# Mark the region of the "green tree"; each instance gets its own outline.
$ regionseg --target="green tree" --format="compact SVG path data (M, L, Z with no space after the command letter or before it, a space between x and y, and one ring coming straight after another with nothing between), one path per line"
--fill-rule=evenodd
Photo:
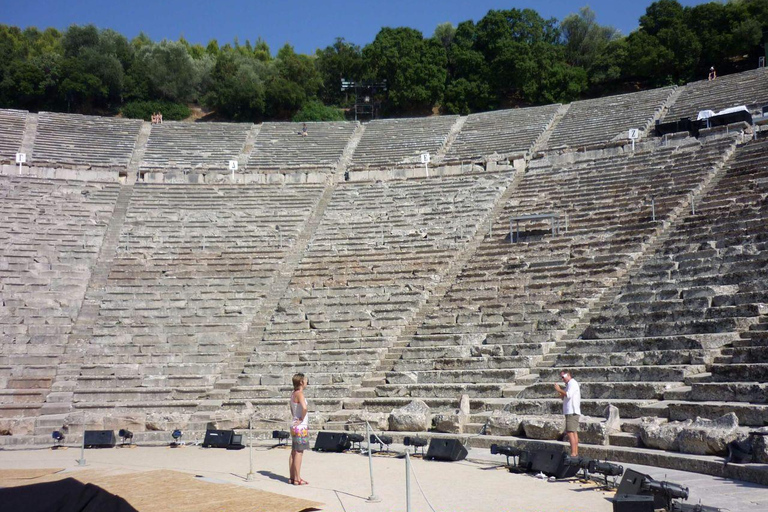
M386 80L388 88L388 107L398 112L429 111L443 96L447 75L446 67L447 61L446 52L442 45L433 39L424 40L421 32L411 28L401 27L399 28L383 28L377 35L373 42L363 49L363 58L369 74L378 80Z
M197 100L201 78L200 72L183 43L165 40L160 43L143 47L139 50L136 59L142 62L137 69L137 73L141 72L150 88L150 94L159 98L182 103Z
M343 38L337 38L333 45L329 46L322 50L317 49L315 64L322 80L322 85L320 89L320 95L323 101L327 104L342 105L348 103L348 93L341 90L341 79L358 81L362 79L363 62L362 53L359 46L345 41Z
M265 80L268 74L266 65L259 60L248 58L233 51L222 51L219 55L212 70L210 86L202 101L205 105L216 110L221 115L228 118L241 121L257 121L263 118L266 110L266 87Z
M565 57L568 63L580 67L590 71L600 57L606 50L610 42L620 37L618 31L612 27L602 26L597 23L595 12L588 7L582 7L577 14L572 14L566 17L560 24L560 28L565 49Z

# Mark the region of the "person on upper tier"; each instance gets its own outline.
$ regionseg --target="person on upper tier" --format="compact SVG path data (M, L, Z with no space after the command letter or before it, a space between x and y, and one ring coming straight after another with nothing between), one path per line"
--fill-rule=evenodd
M714 67L712 66L709 71L708 78L709 81L716 79L717 75L717 74Z
M291 430L292 448L289 459L290 483L294 485L306 485L309 483L302 479L300 475L303 453L309 446L308 422L307 419L308 412L307 401L304 395L304 390L307 386L309 382L303 373L297 373L292 377L293 391L290 398L290 407L292 418Z
M558 383L553 386L563 400L563 413L565 417L565 434L570 446L570 456L578 456L578 433L579 421L581 413L580 408L580 404L581 396L579 383L572 377L569 371L564 370L560 372L560 378L567 384L564 390Z

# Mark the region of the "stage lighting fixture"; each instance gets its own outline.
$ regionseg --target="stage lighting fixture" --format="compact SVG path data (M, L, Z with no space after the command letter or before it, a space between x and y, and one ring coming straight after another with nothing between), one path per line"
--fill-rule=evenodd
M357 444L357 448L358 450L362 450L362 446L361 445L365 438L363 434L351 433L353 434L348 434L348 439L353 447L356 443Z
M118 435L122 440L122 445L126 445L126 443L131 444L134 434L130 431L126 429L120 429L118 433Z
M641 490L647 493L653 494L655 502L656 508L662 508L671 509L673 499L678 499L687 500L689 493L688 488L681 485L665 481L657 481L650 478L644 478L641 485Z
M390 436L384 436L386 435L378 436L375 434L371 434L369 440L371 444L377 443L380 446L379 451L383 451L385 445L387 453L389 451L389 447L393 442L393 438Z
M498 454L506 456L506 465L510 467L510 471L512 471L512 466L510 463L510 457L515 458L515 462L514 466L519 466L519 459L521 455L524 451L520 448L514 447L507 445L502 445L492 444L490 447L490 453L494 455Z
M588 463L588 471L591 473L595 473L600 474L606 476L617 477L622 475L624 471L623 466L609 462L593 460Z
M678 502L673 502L671 507L670 512L722 512L722 509L715 507L706 506L699 504L686 504Z
M287 446L287 441L290 437L290 433L288 431L274 430L272 433L272 438L278 440L277 446Z
M424 447L428 445L428 440L424 438L406 436L403 442L405 446L414 446L414 453L415 455L420 448L422 456L426 453L424 452L425 448Z
M180 446L181 445L181 441L180 441L183 435L183 432L179 429L175 429L171 434L171 436L173 440L170 444L171 449L172 448L176 448Z
M52 433L52 437L54 441L54 444L53 449L57 449L61 447L61 443L65 438L64 434L60 431L53 431Z

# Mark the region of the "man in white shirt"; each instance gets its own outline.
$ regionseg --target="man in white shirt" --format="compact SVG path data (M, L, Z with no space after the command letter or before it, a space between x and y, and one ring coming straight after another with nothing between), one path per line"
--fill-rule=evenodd
M558 383L554 385L555 389L563 400L563 413L565 416L565 428L566 436L570 445L571 456L578 456L578 434L579 418L581 414L580 407L581 394L578 382L572 378L570 372L563 370L560 374L561 379L565 382L566 386L564 390Z

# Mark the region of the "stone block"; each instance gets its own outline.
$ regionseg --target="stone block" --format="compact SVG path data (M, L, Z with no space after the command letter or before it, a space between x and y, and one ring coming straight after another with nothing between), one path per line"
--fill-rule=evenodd
M148 431L171 431L177 429L183 430L187 428L189 420L188 415L175 412L171 413L151 412L146 415L145 424L145 429Z
M438 414L433 417L432 422L434 429L439 432L452 433L464 433L465 426L468 422L470 411L470 405L469 396L465 394L461 396L459 408L452 412Z
M0 418L0 436L19 436L30 435L34 433L35 423L35 417L23 417L21 418Z
M697 418L680 432L677 440L679 451L683 453L702 455L708 454L721 455L727 455L727 444L739 438L741 434L738 418L735 413L730 413L713 420Z
M683 422L673 422L669 423L665 420L661 418L644 418L639 428L641 440L646 447L667 450L677 451L679 447L678 442L678 436L685 426L689 426L692 420L687 420Z
M507 411L499 410L494 410L487 421L485 431L487 435L500 436L516 436L522 434L522 417Z
M768 464L768 435L760 435L758 436L752 436L752 442L754 461L756 463ZM751 431L768 434L768 427L763 427L758 429L752 429Z
M564 432L564 421L563 417L529 417L523 418L522 425L526 437L533 439L550 440L560 440Z
M424 401L418 400L414 400L402 408L394 409L390 414L388 420L390 431L402 431L413 432L426 431L431 424L430 412L430 408Z
M135 432L145 431L146 425L146 415L138 413L137 414L113 415L105 416L104 421L104 429L118 431L121 429L126 429Z
M348 424L357 424L358 430L363 428L358 425L367 421L374 430L387 430L389 426L389 414L381 412L361 411L363 412L354 413L349 416L346 422Z

